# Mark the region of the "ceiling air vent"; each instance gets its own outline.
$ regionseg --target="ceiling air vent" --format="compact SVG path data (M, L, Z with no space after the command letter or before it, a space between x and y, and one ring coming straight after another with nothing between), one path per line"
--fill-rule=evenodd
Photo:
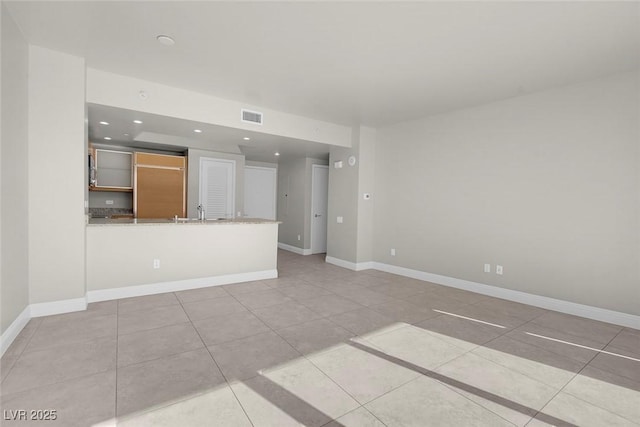
M244 122L262 125L263 123L263 114L259 112L252 111L244 109L241 109L241 121Z

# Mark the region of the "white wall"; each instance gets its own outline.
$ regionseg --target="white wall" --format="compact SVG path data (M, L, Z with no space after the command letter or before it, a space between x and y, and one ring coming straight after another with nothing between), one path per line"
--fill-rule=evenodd
M559 88L379 129L376 150L375 261L637 315L640 311L640 186L639 73L626 73L586 83ZM483 263L504 265L504 276L483 273ZM397 257L389 256L389 248L397 248Z
M240 103L160 84L88 68L87 73L87 102L94 103L190 120L293 138L343 146L350 146L350 127L324 122L260 107ZM264 116L263 125L247 124L240 121L241 107L263 112ZM139 91L145 91L149 96L145 99L140 99Z
M91 225L87 227L87 287L89 292L138 285L159 283L234 274L276 270L277 256L276 240L278 224L274 223L250 224L217 223L213 224L112 225L108 226ZM160 259L160 269L153 269L153 259Z
M28 226L27 218L28 204L27 172L28 114L28 46L21 33L2 3L0 7L1 23L1 129L1 145L0 204L1 208L0 241L1 254L0 281L1 318L0 323L0 333L4 333L11 324L29 303L28 284L28 248L27 244Z
M202 150L194 149L188 149L187 204L187 216L190 218L198 218L197 206L199 202L200 164L201 158L207 158L235 160L235 207L234 216L239 212L244 213L244 173L245 159L244 155L240 155Z
M330 151L328 225L328 241L327 256L352 263L373 261L373 224L375 197L374 186L376 129L361 126L352 128L352 148L332 147ZM356 163L352 167L347 163L350 156L356 157ZM342 161L343 168L334 168L334 162ZM369 193L372 199L364 200L364 193ZM343 223L337 223L336 218L339 216L343 217Z
M85 110L85 65L83 59L32 45L29 49L29 115L28 182L29 206L28 213L29 235L29 276L30 303L38 303L83 297L85 293L85 220L83 203L86 191L85 173L86 165Z
M282 222L279 229L278 242L302 249L311 249L311 202L312 180L312 164L327 165L327 160L309 158L286 159L279 163L277 190L277 219Z

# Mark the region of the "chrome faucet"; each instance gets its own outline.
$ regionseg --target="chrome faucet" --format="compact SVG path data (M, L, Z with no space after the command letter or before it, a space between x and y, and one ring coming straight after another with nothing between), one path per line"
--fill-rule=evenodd
M198 219L201 220L205 220L205 211L202 205L201 204L197 206L198 214Z

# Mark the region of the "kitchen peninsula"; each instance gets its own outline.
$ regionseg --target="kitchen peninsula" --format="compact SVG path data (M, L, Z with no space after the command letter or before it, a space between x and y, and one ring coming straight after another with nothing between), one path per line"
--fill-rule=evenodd
M277 248L278 222L270 220L240 218L227 220L149 219L90 219L87 224L86 241L87 253L86 257L87 297L89 302L197 288L277 277Z

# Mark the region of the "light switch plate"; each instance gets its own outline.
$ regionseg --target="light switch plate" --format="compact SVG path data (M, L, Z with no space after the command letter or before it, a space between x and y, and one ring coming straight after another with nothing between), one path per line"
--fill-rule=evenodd
M343 218L342 216L338 216L337 219L337 223L343 223Z
M114 203L114 201L112 200L105 200L105 204L108 205L113 205Z

